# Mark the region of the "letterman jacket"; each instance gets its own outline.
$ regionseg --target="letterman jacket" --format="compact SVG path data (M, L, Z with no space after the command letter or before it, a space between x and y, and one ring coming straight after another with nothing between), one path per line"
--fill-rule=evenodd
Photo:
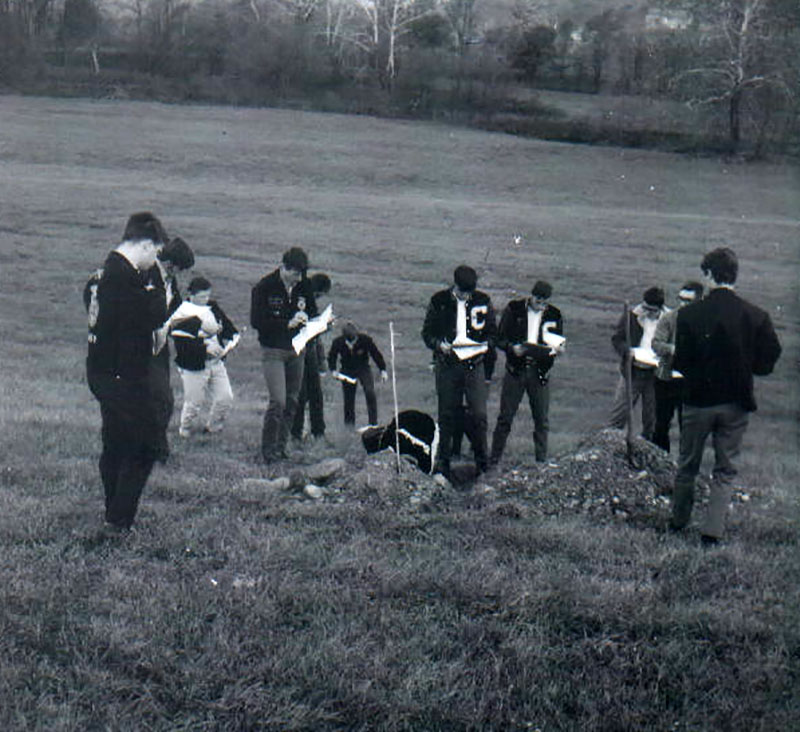
M162 325L164 318L163 294L148 284L146 276L141 273L121 254L113 250L107 258L96 287L87 285L89 292L89 342L87 364L88 373L101 373L121 379L142 380L147 378L153 347L153 331Z
M280 269L276 270L261 279L252 290L250 320L252 327L256 329L259 335L259 341L262 346L292 351L292 339L300 328L288 329L288 323L298 310L304 310L310 318L318 314L313 292L308 279L304 278L293 287L291 293L287 291L280 277Z
M203 371L209 358L205 347L206 339L200 333L202 323L200 317L193 316L185 319L175 321L171 332L175 345L176 355L175 362L177 366L189 371ZM215 337L223 348L239 332L215 300L209 300L208 305L212 314L222 329Z
M437 292L433 295L428 306L422 330L422 337L427 347L433 351L435 361L448 364L462 363L471 366L481 361L486 354L481 354L469 360L460 361L455 354L443 354L439 347L441 341L445 340L452 343L456 336L457 303L452 288ZM476 289L466 301L466 334L471 340L481 343L486 343L490 352L495 349L496 329L495 313L489 295Z
M527 342L528 320L528 299L519 299L509 302L502 314L498 329L497 346L506 353L506 368L509 373L516 376L520 375L530 366L535 365L540 383L547 384L548 374L555 360L555 356L548 354L515 356L512 345ZM550 332L563 336L563 320L560 310L549 303L542 312L537 342L543 344L544 326L549 323L556 324L549 328Z

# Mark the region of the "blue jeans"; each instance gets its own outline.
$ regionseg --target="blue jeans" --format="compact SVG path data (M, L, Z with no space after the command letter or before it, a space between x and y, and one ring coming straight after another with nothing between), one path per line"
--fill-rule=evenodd
M270 461L282 457L285 451L291 425L297 408L298 398L304 371L304 352L298 355L293 351L278 348L262 347L262 364L269 400L264 419L262 433L262 454L265 460Z
M680 452L672 500L671 528L681 529L689 523L694 500L695 480L700 469L707 437L711 435L715 458L712 474L711 494L707 515L701 530L702 534L720 539L724 531L725 519L730 500L731 484L737 473L733 462L740 452L742 440L749 420L749 413L737 404L730 403L708 407L684 405L681 425Z

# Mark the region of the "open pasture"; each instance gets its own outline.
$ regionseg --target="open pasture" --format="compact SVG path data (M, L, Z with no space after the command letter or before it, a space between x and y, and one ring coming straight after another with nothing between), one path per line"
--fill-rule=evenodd
M793 507L798 448L799 170L782 164L748 165L624 149L569 146L427 124L274 110L0 97L0 318L4 340L0 383L2 652L0 728L9 729L609 729L778 729L791 721L789 656L797 651L797 557ZM314 270L330 273L335 311L372 334L388 359L390 320L398 333L396 363L401 406L436 410L429 356L419 336L427 300L461 262L474 265L498 309L540 277L551 281L564 318L569 348L553 372L550 449L557 455L605 422L618 372L609 338L626 298L634 302L651 283L665 286L670 305L681 282L699 276L700 257L711 247L729 245L740 255L739 292L770 311L785 349L774 375L757 383L758 410L746 436L742 480L760 500L709 569L685 539L557 521L535 527L469 510L392 527L391 517L265 501L252 506L231 499L239 479L265 473L256 460L265 395L255 335L249 331L228 366L237 401L226 432L213 444L176 445L168 466L155 470L142 501L140 532L122 547L94 543L102 499L96 470L100 416L83 379L86 329L81 293L86 278L118 240L129 213L150 209L196 252L195 272L209 277L222 306L240 328L248 324L250 289L291 244L306 247ZM530 467L530 419L522 406L509 442L506 460ZM326 421L344 449L338 386L326 383ZM490 398L490 430L496 414L502 356ZM391 413L391 390L378 393L381 418ZM738 694L733 665L751 686ZM179 410L181 381L172 375Z

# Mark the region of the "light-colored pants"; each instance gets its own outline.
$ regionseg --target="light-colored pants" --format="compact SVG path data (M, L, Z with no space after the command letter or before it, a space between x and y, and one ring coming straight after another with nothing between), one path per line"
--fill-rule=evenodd
M202 371L178 369L182 379L184 396L180 425L180 433L184 436L203 429L201 415L207 404L209 407L208 416L204 426L208 432L220 432L233 401L233 394L225 364L221 361L208 362Z
M655 429L656 415L655 392L655 371L633 367L632 371L631 392L631 401L634 408L641 396L642 406L642 437L652 441ZM628 410L625 377L620 375L615 395L608 426L623 430L627 424Z
M299 356L293 351L262 346L262 366L269 397L269 402L265 413L262 431L262 456L268 461L280 458L285 449L298 403L298 397L303 378L305 357L303 351Z

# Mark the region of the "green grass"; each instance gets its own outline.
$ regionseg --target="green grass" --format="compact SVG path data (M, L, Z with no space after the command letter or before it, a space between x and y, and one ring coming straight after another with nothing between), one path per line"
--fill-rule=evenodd
M4 336L0 402L0 723L1 729L112 730L771 730L796 728L800 614L796 503L798 318L797 169L778 165L743 165L638 151L553 144L432 125L276 111L0 97L0 319ZM335 308L371 333L388 357L389 320L398 332L397 369L402 406L433 409L434 387L419 332L427 300L461 261L475 265L499 308L541 276L550 280L565 318L570 347L553 374L553 452L566 452L605 421L618 372L609 337L622 305L656 282L667 287L671 300L682 281L696 277L703 252L724 242L741 255L740 292L770 311L786 350L774 374L757 383L758 408L747 434L740 481L753 498L734 509L724 545L702 553L692 532L686 537L581 517L533 518L519 497L460 495L444 512L399 512L377 501L318 504L247 488L243 480L265 474L256 458L265 393L254 335L248 331L228 367L238 402L220 439L174 445L170 463L155 470L142 499L138 531L120 542L100 537L99 414L84 382L85 320L80 294L86 277L118 239L128 213L150 208L196 249L198 274L208 275L222 304L239 327L247 324L250 288L293 243L308 248L314 268L331 273ZM357 460L353 436L342 431L340 391L326 383L327 422L340 451ZM522 407L509 442L508 461L530 465L530 418ZM380 414L389 415L391 391L379 391ZM489 400L492 426L500 394L497 382Z

